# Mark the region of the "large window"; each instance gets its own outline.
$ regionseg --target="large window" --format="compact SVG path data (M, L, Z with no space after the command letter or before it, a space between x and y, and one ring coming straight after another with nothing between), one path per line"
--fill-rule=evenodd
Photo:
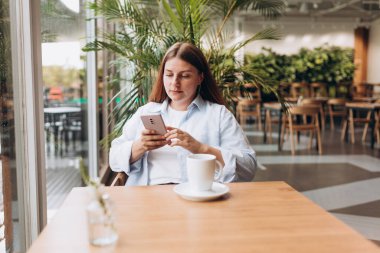
M42 61L44 104L44 117L46 164L46 177L48 218L50 218L59 207L71 189L76 186L81 186L81 182L79 170L79 160L87 157L88 148L86 123L87 97L85 66L86 55L81 49L86 43L85 39L86 35L85 26L86 19L85 14L85 0L41 0Z
M87 68L89 59L81 49L85 45L87 37L85 0L57 0L23 1L0 0L0 187L0 252L25 252L46 222L47 218L51 217L73 187L82 185L79 169L79 163L82 158L88 165L89 139L95 144L99 141L97 136L89 134L87 120L89 113L88 104L98 104L96 96L89 100L87 94L96 90L96 71L92 71L90 76ZM88 79L93 74L91 89L88 89ZM98 160L96 152L92 160ZM96 58L90 59L94 63Z

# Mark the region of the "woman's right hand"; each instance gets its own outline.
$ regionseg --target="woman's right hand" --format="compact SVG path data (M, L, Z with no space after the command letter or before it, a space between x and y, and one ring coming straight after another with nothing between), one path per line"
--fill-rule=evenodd
M147 151L153 150L165 146L165 145L170 143L171 142L167 141L165 137L159 134L157 134L155 130L151 130L143 129L142 133L140 138L133 142L132 147L132 152L130 160L130 164L136 161Z
M140 139L136 141L140 141L142 146L144 150L144 152L152 150L165 146L168 142L165 137L159 134L157 134L155 130L150 130L144 129L142 132Z

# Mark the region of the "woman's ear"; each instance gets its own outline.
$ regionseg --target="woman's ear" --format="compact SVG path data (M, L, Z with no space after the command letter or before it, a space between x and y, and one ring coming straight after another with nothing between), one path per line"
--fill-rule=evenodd
M203 81L204 79L204 75L202 71L200 74L200 79L199 86Z

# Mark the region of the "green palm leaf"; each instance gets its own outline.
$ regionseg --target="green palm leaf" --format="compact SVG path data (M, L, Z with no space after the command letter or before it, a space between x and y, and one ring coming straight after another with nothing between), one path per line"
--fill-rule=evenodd
M115 95L109 100L108 105L114 109L109 114L109 120L114 126L114 130L106 140L110 140L121 132L122 127L128 118L136 111L138 107L146 103L161 60L168 47L178 41L188 41L202 48L210 64L212 71L224 97L228 104L232 106L236 91L240 89L244 83L251 82L270 92L275 92L270 88L271 83L260 76L260 72L243 64L237 64L235 56L237 51L248 44L257 40L268 39L280 39L277 31L273 29L266 29L240 42L226 48L224 43L230 34L224 27L236 11L248 11L253 10L266 17L275 17L281 14L285 6L283 0L144 0L100 0L89 6L94 10L98 18L104 17L106 21L113 24L116 32L100 31L96 40L87 44L83 50L88 51L106 50L116 55L116 60L110 63L110 67L118 69L110 78L110 88L115 89ZM124 68L130 70L125 78ZM132 83L131 87L125 88L125 83Z

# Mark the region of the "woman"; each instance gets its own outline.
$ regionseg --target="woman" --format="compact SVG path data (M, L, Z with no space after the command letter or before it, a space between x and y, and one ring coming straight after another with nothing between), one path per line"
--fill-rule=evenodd
M177 43L170 47L162 60L157 79L149 99L150 103L140 107L124 126L122 135L113 141L110 150L110 165L113 171L119 172L123 171L129 175L127 185L150 185L186 182L186 157L192 153L202 153L213 154L223 166L222 182L252 181L256 168L255 152L250 148L243 132L233 115L225 106L209 67L206 59L201 50L189 43ZM167 133L163 136L144 128L140 116L161 113L167 128Z

